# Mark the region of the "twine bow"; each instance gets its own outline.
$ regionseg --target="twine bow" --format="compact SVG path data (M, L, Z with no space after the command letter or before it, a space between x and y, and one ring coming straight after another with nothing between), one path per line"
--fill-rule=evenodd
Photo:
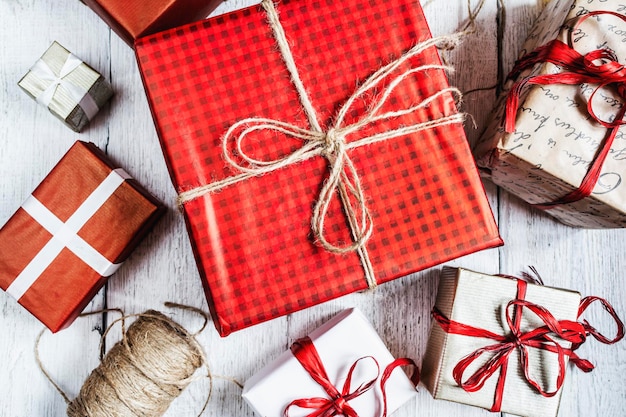
M351 366L341 391L336 388L330 380L320 357L313 343L308 336L295 341L291 348L292 353L315 382L319 384L328 395L328 398L318 397L294 400L284 409L284 417L289 417L290 408L297 407L315 410L306 417L330 417L342 415L348 417L359 417L356 411L348 402L364 394L372 388L380 375L380 367L378 361L373 356L367 356L357 359ZM373 378L362 383L351 392L352 378L354 372L360 362L369 358L376 365L376 374ZM381 387L383 407L382 417L387 417L387 400L385 388L386 383L394 369L400 366L410 365L416 367L413 360L405 358L395 360L386 367L381 378ZM415 386L419 383L419 372L415 371L411 379Z
M37 102L47 108L50 106L59 86L62 86L70 96L72 100L80 106L90 121L99 111L98 105L88 91L66 79L66 77L78 68L83 62L74 55L70 53L64 63L58 75L52 69L43 59L39 59L29 71L48 84L43 91L36 99Z
M566 320L557 320L546 308L525 300L527 282L517 279L517 298L508 302L506 310L506 320L509 330L509 334L503 335L448 319L437 308L433 308L433 317L446 333L490 339L496 343L478 349L463 357L453 369L453 377L457 384L467 392L475 392L483 388L485 382L499 371L493 405L490 411L497 412L501 409L507 372L510 356L515 350L519 350L519 358L524 377L531 386L544 397L551 397L557 394L563 384L566 366L565 357L569 357L572 363L585 372L589 372L595 368L592 363L573 352L585 342L588 335L592 335L602 343L613 344L624 338L624 325L611 305L605 300L598 297L587 297L582 300L578 314L579 318L594 301L599 301L615 321L618 329L616 337L612 340L602 335L585 320L581 322ZM529 362L529 348L544 350L558 354L558 372L555 389L551 391L545 388L531 376ZM523 332L520 327L524 307L534 313L545 325ZM472 363L483 355L491 355L489 360L464 381L463 377L467 369ZM557 336L564 342L572 344L570 349L565 347L553 337ZM510 315L511 309L514 309L514 318Z
M341 107L329 128L324 130L319 123L317 115L299 75L283 29L272 1L263 0L261 4L265 10L285 64L291 76L310 126L306 128L278 120L254 117L241 120L233 124L222 138L222 151L225 161L240 174L184 192L179 195L179 203L184 204L206 194L255 176L260 176L320 156L327 159L330 171L313 209L311 226L314 238L325 250L339 254L356 251L361 259L369 289L377 286L373 270L365 245L373 231L372 217L367 207L365 194L356 168L349 154L350 150L441 126L462 123L465 116L457 113L432 120L405 125L349 141L347 137L378 121L388 120L414 113L431 105L435 100L451 95L460 97L460 91L455 88L445 88L410 107L394 111L382 112L383 106L401 82L411 75L433 70L452 70L446 66L435 64L424 65L406 70L391 79L367 110L353 124L346 124L345 119L355 108L354 104L366 94L373 91L392 75L395 70L412 58L443 41L458 43L460 34L430 39L416 45L400 57L379 69L362 83ZM278 155L269 160L262 160L246 153L244 143L255 132L274 132L303 142L302 146L288 155ZM328 241L325 225L330 205L336 192L340 198L351 234L352 242L345 244ZM231 148L237 153L236 159Z
M314 208L311 222L314 235L325 250L335 253L346 253L364 246L372 232L372 220L367 205L360 179L348 151L356 148L415 133L428 128L444 124L459 123L463 116L457 114L441 119L400 127L347 142L346 137L375 122L409 114L427 107L435 100L445 94L459 92L452 87L440 91L412 107L397 111L380 113L380 109L401 81L412 74L432 69L446 69L440 65L426 65L411 69L396 77L374 104L357 122L345 126L345 120L356 100L375 87L407 59L423 51L427 47L423 46L410 51L400 59L384 67L362 84L346 102L327 131L301 128L292 124L265 118L248 118L238 121L229 128L222 140L222 149L225 159L231 167L241 172L256 176L266 174L302 161L321 156L328 160L330 173L321 190ZM287 155L279 155L271 160L261 160L245 153L245 140L250 138L250 134L258 131L273 131L301 141L303 145L292 153ZM351 244L343 245L332 243L326 238L324 225L332 199L337 191L341 197L344 208L350 221L354 240ZM237 160L230 151L232 141L234 149L241 160Z
M582 55L569 45L558 40L554 40L538 48L517 61L508 78L513 79L536 64L549 62L561 67L562 71L556 74L549 74L526 77L514 84L507 98L505 120L505 130L510 133L515 131L515 120L522 89L527 85L545 85L554 84L577 85L585 83L597 85L590 97L587 104L587 110L590 116L601 125L608 129L607 136L601 145L588 171L577 189L551 202L535 204L536 208L546 210L558 205L566 204L582 200L591 194L600 177L602 167L609 153L614 140L620 127L626 123L623 119L626 113L626 105L622 105L614 120L608 121L604 120L597 115L593 108L593 99L598 91L609 86L613 86L624 104L626 100L626 67L620 63L614 51L607 49L597 49ZM573 45L572 35L587 18L603 14L615 16L626 22L626 16L615 12L607 11L595 11L589 13L580 19L570 33L569 43Z

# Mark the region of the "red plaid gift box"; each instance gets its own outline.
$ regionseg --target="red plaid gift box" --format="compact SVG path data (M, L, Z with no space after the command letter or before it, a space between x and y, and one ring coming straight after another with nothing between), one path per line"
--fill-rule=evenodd
M124 171L114 166L96 146L90 143L76 142L32 194L0 230L0 287L12 296L51 330L55 332L70 325L105 283L107 277L113 274L163 213L164 207Z
M418 0L329 1L284 1L279 4L280 24L271 2L140 39L135 47L147 94L173 183L183 199L186 221L214 322L221 335L418 271L451 259L502 243L470 153L455 103ZM287 38L278 49L282 29ZM267 12L275 18L270 28Z

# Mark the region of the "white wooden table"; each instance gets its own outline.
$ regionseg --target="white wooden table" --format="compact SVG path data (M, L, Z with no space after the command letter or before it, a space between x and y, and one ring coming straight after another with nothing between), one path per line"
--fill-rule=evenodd
M150 308L166 311L162 302L169 300L208 309L180 213L174 208L175 192L168 177L132 51L94 13L78 1L0 0L0 224L7 220L77 138L93 141L170 207L166 216L87 308L120 307L128 313L138 313ZM506 245L449 263L484 272L516 274L530 265L536 265L548 285L580 290L585 295L607 296L621 314L626 314L624 230L577 230L562 225L490 184L485 184ZM213 371L243 381L289 346L295 338L303 336L343 308L357 305L372 321L393 354L422 360L431 323L430 310L435 298L439 267L383 285L373 292L355 294L221 338L211 326L198 338L206 349ZM83 134L74 134L25 95L15 83L55 39L111 79L116 95L111 103ZM43 326L6 294L0 291L0 415L6 417L65 416L65 402L38 370L33 354L34 339ZM526 35L545 0L487 0L478 20L478 30L448 57L459 70L450 80L463 91L492 86L511 66ZM569 367L559 417L622 416L626 409L626 342L611 347L591 342L581 352L598 366L590 375ZM99 333L106 324L102 316L80 319L58 335L45 334L41 348L42 359L63 389L73 398L92 369L97 366ZM434 399L421 387L418 398L403 407L395 416L487 416L488 411ZM465 0L423 0L434 35L451 32L465 24L468 16ZM219 380L205 416L252 416L252 410L241 400L239 387ZM492 89L467 95L464 110L474 115L477 130L468 123L467 132L473 142L484 125L496 91ZM166 415L170 416L195 416L202 406L209 384L205 381L196 382L176 400ZM189 328L197 328L201 321L193 316L174 311L170 315ZM228 0L214 14L254 4L256 0ZM599 308L591 312L590 319L608 332L614 331ZM108 339L109 346L119 339L119 332Z

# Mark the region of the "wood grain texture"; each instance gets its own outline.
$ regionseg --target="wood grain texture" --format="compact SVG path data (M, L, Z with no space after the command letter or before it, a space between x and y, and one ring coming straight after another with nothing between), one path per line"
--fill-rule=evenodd
M626 287L622 275L626 262L626 258L619 253L624 237L624 230L581 230L562 225L546 214L530 208L519 199L503 191L500 197L500 230L507 246L501 255L501 267L503 273L515 274L531 265L537 267L546 285L578 290L583 295L597 295L606 298L624 315ZM622 415L626 399L626 390L622 376L626 370L626 343L606 347L594 340L590 340L581 350L581 356L590 359L597 367L593 373L585 374L570 365L563 392L559 416L600 415L612 416ZM545 2L536 0L506 2L506 19L502 44L504 71L510 70L527 33L532 27L532 23L539 14ZM599 327L609 334L614 334L614 329L609 326L601 308L592 310L586 316L591 323L600 323Z
M112 33L98 17L78 1L46 2L31 0L0 0L0 61L0 223L9 217L77 138L95 142L168 206L168 213L86 310L110 306L135 314L151 308L163 311L193 331L201 326L202 320L194 314L164 308L162 302L171 301L208 309L181 214L174 205L175 195L160 148L132 50ZM384 284L374 291L354 294L220 338L211 324L199 337L215 374L232 376L242 382L287 348L294 339L303 336L346 307L358 306L370 319L395 356L423 357L431 323L430 310L436 295L439 267ZM626 266L626 259L621 253L624 231L588 231L569 228L528 207L524 203L486 182L486 189L507 246L489 250L448 263L487 273L517 273L530 265L536 265L548 285L573 289L610 298L619 312L626 312L626 283L619 277ZM520 45L545 2L540 0L511 0L505 1L506 21L499 20L503 10L498 0L486 0L474 30L457 49L443 54L457 69L450 77L451 83L464 91L486 88L466 95L460 109L472 115L477 127L468 119L467 134L473 144L484 127L495 98L498 74L508 70L517 56ZM74 134L20 91L16 82L55 39L110 78L117 95L82 135ZM34 361L33 344L41 325L4 293L0 291L0 355L6 363L0 369L0 388L4 394L0 406L0 415L13 417L65 415L65 402L40 373ZM597 371L585 375L570 367L559 416L623 415L626 399L622 375L626 374L626 343L610 347L591 342L581 351L597 365ZM42 358L69 396L74 398L87 375L98 364L98 344L104 316L80 319L70 328L56 335L45 334L41 346ZM434 36L464 28L469 18L466 1L422 0ZM423 387L417 398L400 409L394 416L487 416L493 414L481 409L433 399ZM231 383L216 378L214 394L204 416L253 416L251 409L240 399L240 389ZM196 416L206 397L209 381L202 379L192 384L173 404L166 416ZM257 3L252 0L227 0L213 14L218 14ZM589 320L610 332L609 322L600 308L589 313ZM120 338L118 330L107 339L109 347ZM471 0L472 10L480 2ZM108 323L116 316L108 314Z
M70 3L59 8L54 4L35 1L1 1L0 14L3 23L0 32L0 59L2 63L0 74L0 89L2 108L0 112L0 158L2 165L0 176L0 217L3 223L33 190L77 138L75 134L20 90L16 83L55 39L108 77L110 64L109 43L109 30L97 25L98 18L80 11L80 3ZM8 416L48 416L65 414L65 404L60 396L42 375L35 363L33 349L35 338L43 326L5 293L1 292L0 347L5 364L0 367L0 383L5 391L0 406L0 414ZM57 336L46 334L41 343L42 358L67 392L77 392L91 369L97 365L99 333L93 330L103 328L99 316L81 320ZM104 109L88 130L90 139L101 147L107 144L108 109ZM101 292L87 308L96 309L103 305L105 293ZM67 23L71 20L75 30L71 30ZM80 366L74 362L80 357Z

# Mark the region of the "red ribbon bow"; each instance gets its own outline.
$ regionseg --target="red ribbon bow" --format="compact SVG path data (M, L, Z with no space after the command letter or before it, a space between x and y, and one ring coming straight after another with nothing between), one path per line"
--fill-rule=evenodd
M433 317L446 333L493 339L496 343L478 349L462 358L453 370L453 378L466 392L475 392L481 389L487 380L500 370L496 387L493 406L490 410L498 413L501 409L510 354L517 349L520 354L520 362L525 378L532 387L544 397L551 397L557 394L563 383L565 372L565 356L569 356L571 362L585 372L590 372L594 367L590 362L577 356L574 351L584 343L588 334L605 344L612 344L624 338L624 325L613 308L606 300L596 297L587 297L582 300L578 313L579 317L594 301L600 301L616 322L618 329L616 337L612 339L603 336L585 320L581 323L568 320L557 320L546 308L525 300L527 282L518 279L518 297L507 304L506 319L511 334L502 335L483 329L449 320L437 309L433 308ZM529 348L546 350L558 354L559 371L555 389L551 391L545 389L530 375L529 364ZM546 325L524 332L520 328L522 315L524 307L533 312ZM470 364L484 354L492 354L491 358L468 378L464 381L463 376ZM572 344L570 349L566 348L554 339L553 334ZM512 306L514 311L514 318L509 314Z
M562 71L556 74L539 75L526 77L514 84L507 98L505 121L505 130L510 133L515 131L515 120L522 88L529 84L542 85L556 84L577 85L585 83L597 85L590 97L587 104L587 110L590 116L600 124L609 130L587 173L577 189L551 202L535 204L536 208L546 210L558 205L570 203L581 200L589 196L592 192L599 179L603 165L608 155L619 128L626 123L623 119L626 112L626 105L622 105L613 121L606 121L597 116L593 109L593 99L599 90L608 86L614 86L621 99L626 102L626 67L618 62L618 58L613 51L606 49L597 49L582 55L572 47L558 40L554 40L538 48L517 61L508 78L513 79L526 69L532 68L535 64L549 62L561 67ZM604 14L612 15L626 21L626 16L615 12L607 11L594 11L582 17L570 33L569 43L573 44L571 36L587 18Z
M320 357L313 343L309 337L305 337L296 341L291 347L291 351L307 372L328 394L328 398L319 397L293 400L286 408L284 412L285 417L289 417L289 409L293 406L315 410L306 417L329 417L341 415L349 417L359 417L355 410L349 405L349 401L363 394L372 388L380 375L380 368L376 359L371 356L362 357L355 361L351 366L341 392L330 381ZM387 401L385 387L386 383L394 369L400 366L410 365L416 368L411 380L416 386L419 382L419 373L413 360L406 358L401 358L395 360L386 367L381 378L381 389L383 400L383 417L387 416ZM375 363L377 371L375 377L368 381L364 382L351 392L352 375L361 360L370 359Z

